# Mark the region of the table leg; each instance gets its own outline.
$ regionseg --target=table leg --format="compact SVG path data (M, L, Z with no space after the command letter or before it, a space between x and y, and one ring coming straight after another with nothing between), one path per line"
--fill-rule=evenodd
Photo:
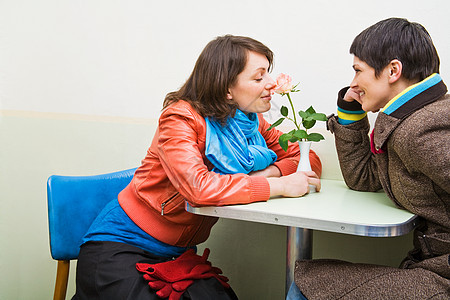
M312 259L312 242L313 232L311 229L307 229L295 227L287 227L287 244L286 267L286 287L285 294L287 294L291 285L294 280L294 275L295 261L301 259Z

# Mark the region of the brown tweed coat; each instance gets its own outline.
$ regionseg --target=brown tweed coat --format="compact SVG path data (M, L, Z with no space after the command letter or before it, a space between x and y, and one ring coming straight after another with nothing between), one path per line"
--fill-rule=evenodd
M382 188L397 205L424 218L423 226L415 230L414 239L414 246L399 268L364 264L356 264L334 260L297 261L295 271L295 282L307 299L450 299L450 113L450 95L446 94L430 104L415 107L401 118L395 117L379 112L374 128L374 145L377 150L383 149L383 153L374 154L370 151L369 126L367 118L349 125L340 125L334 116L328 119L329 130L334 133L340 165L346 183L352 189L364 191L375 191Z

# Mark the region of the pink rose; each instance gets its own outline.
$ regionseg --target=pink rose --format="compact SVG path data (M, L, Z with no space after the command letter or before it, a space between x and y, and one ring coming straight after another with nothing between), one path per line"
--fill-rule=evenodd
M279 94L285 93L289 93L293 89L292 78L288 75L282 73L280 74L279 74L276 80L276 83L275 92Z

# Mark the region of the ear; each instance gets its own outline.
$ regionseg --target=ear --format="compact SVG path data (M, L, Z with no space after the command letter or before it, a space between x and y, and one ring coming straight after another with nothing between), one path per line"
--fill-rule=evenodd
M389 63L388 67L389 75L388 73L389 79L389 83L394 83L400 79L402 74L402 63L398 59L394 59Z
M226 96L226 97L228 100L232 100L233 98L231 94L231 91L229 90Z

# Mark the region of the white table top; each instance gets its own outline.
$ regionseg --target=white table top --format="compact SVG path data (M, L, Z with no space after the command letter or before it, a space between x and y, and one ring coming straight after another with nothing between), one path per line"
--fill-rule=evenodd
M186 210L196 214L265 223L335 232L356 235L378 237L384 237L404 235L414 229L418 220L417 216L405 210L398 209L384 192L360 192L349 189L343 181L321 179L322 188L320 192L310 194L297 198L281 198L271 199L266 202L260 202L243 205L236 205L216 207L193 207L186 203Z

